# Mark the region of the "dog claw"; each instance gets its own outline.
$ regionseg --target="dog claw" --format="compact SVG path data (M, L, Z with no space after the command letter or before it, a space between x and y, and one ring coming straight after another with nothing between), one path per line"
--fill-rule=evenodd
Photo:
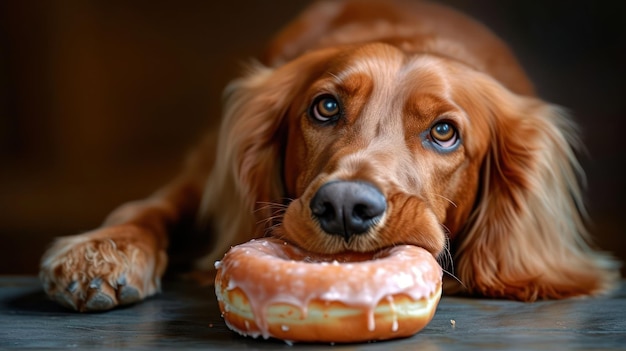
M127 281L126 276L127 275L123 274L119 277L118 278L116 282L118 284L116 285L123 286L127 285Z
M89 288L96 289L100 289L102 285L102 279L98 277L92 280L89 285Z
M82 310L91 311L97 311L111 309L117 305L116 292L114 288L107 284L104 284L102 278L94 278L90 284L90 288L94 289L89 292Z
M73 294L76 292L77 292L78 288L79 285L77 281L72 281L71 283L67 285L66 290L68 293Z

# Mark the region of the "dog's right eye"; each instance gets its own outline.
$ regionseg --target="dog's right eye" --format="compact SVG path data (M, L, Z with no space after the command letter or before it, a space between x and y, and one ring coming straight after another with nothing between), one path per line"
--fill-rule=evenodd
M330 95L321 95L314 100L310 108L309 115L318 122L323 123L332 122L336 120L340 117L341 112L341 108L339 102L334 96Z
M449 122L444 121L434 124L431 128L429 134L431 142L436 145L439 150L445 151L452 150L458 145L459 139L458 130Z

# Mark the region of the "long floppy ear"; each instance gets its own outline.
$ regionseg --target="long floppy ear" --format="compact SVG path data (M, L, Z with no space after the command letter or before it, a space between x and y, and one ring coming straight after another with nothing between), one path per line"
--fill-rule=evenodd
M210 254L197 262L198 268L209 268L231 246L263 235L266 228L263 224L270 218L272 209L267 203L274 203L282 201L283 193L281 170L281 149L285 139L284 130L285 117L292 101L303 89L308 81L318 72L320 63L324 62L323 58L331 54L330 49L306 55L279 68L272 69L256 65L245 77L231 83L226 89L223 119L218 138L217 153L213 169L208 179L200 210L199 217L204 222L210 221L214 237L214 245Z
M494 82L481 89L482 99L490 101L490 149L483 164L481 186L477 206L470 219L469 225L457 248L457 274L469 293L493 297L512 298L526 301L603 293L613 287L619 276L616 263L610 256L591 249L584 221L586 216L579 182L584 180L584 175L573 150L580 145L575 127L563 110L534 98L517 96Z

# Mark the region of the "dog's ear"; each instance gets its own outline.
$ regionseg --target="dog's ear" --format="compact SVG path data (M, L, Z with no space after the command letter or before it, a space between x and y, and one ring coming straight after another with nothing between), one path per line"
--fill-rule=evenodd
M619 276L616 263L610 256L591 249L585 223L585 211L579 183L584 180L584 175L574 151L580 144L575 127L563 110L534 98L515 95L496 83L490 82L480 89L481 99L490 106L487 114L491 146L483 162L479 198L466 231L460 238L457 249L457 274L469 293L494 297L512 297L526 301L545 298L556 298L601 293L613 286Z
M222 124L219 133L214 166L207 182L199 217L210 220L217 236L213 253L202 261L211 265L214 257L218 257L230 246L264 234L265 224L271 224L267 219L271 217L273 207L267 203L280 203L283 199L283 189L281 171L282 151L284 147L286 115L294 98L306 88L308 82L321 72L323 62L327 62L333 51L329 49L305 55L279 68L273 69L257 65L244 77L231 83L226 89Z

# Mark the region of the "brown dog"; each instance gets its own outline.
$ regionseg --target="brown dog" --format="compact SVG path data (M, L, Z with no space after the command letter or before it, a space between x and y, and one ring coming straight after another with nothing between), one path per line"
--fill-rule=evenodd
M613 259L590 248L581 213L583 207L578 180L582 173L573 151L579 144L573 124L562 110L535 97L531 83L506 45L482 25L446 7L419 1L317 1L281 33L270 45L263 62L228 87L221 130L198 147L180 176L148 199L126 204L112 213L101 228L79 235L58 239L42 259L40 275L47 293L58 302L78 310L101 310L136 301L157 292L167 263L168 232L184 219L195 218L198 222L210 223L216 234L212 251L199 265L209 270L229 246L263 235L275 235L314 252L371 251L398 244L413 244L427 249L445 265L454 261L455 275L466 293L528 301L602 293L611 287L618 276ZM447 291L456 290L455 284L446 284Z

